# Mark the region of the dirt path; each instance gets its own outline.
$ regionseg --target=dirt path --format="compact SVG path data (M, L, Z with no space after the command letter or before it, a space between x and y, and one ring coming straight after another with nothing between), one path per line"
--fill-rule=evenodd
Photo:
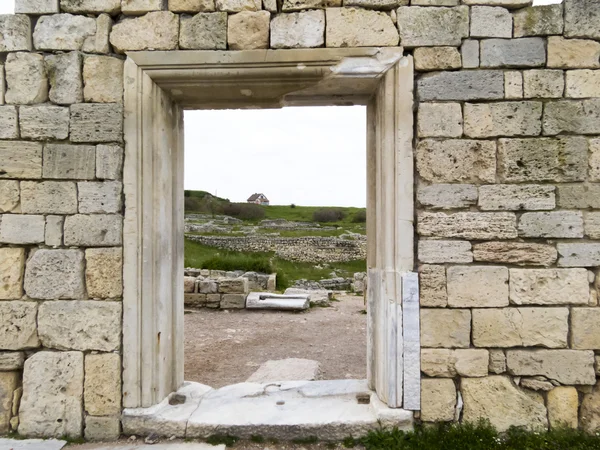
M229 312L206 309L196 310L185 315L185 379L202 383L216 388L245 381L260 365L268 360L294 357L318 360L321 364L322 374L320 379L366 379L366 318L363 297L339 295L340 302L333 302L331 308L314 308L302 313L242 310Z

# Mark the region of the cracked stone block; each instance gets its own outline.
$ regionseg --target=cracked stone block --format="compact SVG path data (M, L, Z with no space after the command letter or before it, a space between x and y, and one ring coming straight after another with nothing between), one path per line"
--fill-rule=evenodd
M112 298L118 298L122 297L123 291L123 257L121 248L99 248L97 249L87 249L85 254L86 260L86 268L85 277L87 290L90 297L99 299Z
M430 46L460 46L465 38L469 37L469 7L461 6L451 8L425 7L398 7L398 26L401 45L406 48Z
M445 379L423 379L421 382L421 420L425 422L450 422L454 420L457 400L456 388L453 380Z
M84 214L101 213L117 213L121 212L122 206L122 183L115 181L107 181L105 182L82 182L78 183L79 212Z
M21 208L23 213L28 214L77 214L77 195L75 183L47 181L43 182L33 182L25 181L21 183Z
M518 236L516 225L516 217L514 213L501 212L495 213L463 212L449 214L433 212L423 212L418 215L417 222L417 229L420 236L424 237L447 238L459 238L471 240L514 239Z
M20 245L28 245L44 243L45 229L45 216L37 215L4 214L0 223L0 243Z
M34 140L63 140L68 138L69 134L69 108L57 106L22 106L19 110L19 120L21 137Z
M471 243L466 241L452 241L430 240L420 240L418 244L418 258L420 262L431 264L452 263L469 263L473 261L473 256L471 250Z
M20 350L37 348L40 344L38 337L37 326L37 315L38 307L37 303L28 301L4 301L0 303L0 349L5 350Z
M62 54L45 56L45 62L48 74L50 85L49 99L54 103L61 105L68 105L83 102L82 62L82 55L78 52L71 52Z
M507 9L499 7L479 6L473 6L471 9L470 32L470 38L512 38L513 28L513 17Z
M61 250L39 249L28 260L25 272L25 291L30 298L39 299L74 299L83 298L85 293L83 272L84 268L84 252L79 250Z
M523 305L563 305L572 304L587 305L589 298L589 283L586 269L510 269L510 300L512 304Z
M564 75L563 71L557 70L532 70L523 72L524 88L524 98L560 98L563 96L565 85Z
M326 11L326 47L351 47L374 46L394 46L398 45L399 36L398 31L391 18L386 13L377 11L353 8L328 8Z
M117 180L122 179L123 155L124 152L122 147L115 145L98 145L96 148L96 176L98 179Z
M427 74L419 78L417 82L417 94L421 102L430 101L453 101L491 100L504 98L504 73L501 71L480 70L476 71L441 72L437 73Z
M138 18L127 18L114 25L110 34L110 42L118 53L124 53L128 51L151 50L173 50L177 48L179 39L179 16L167 11L156 11L147 14Z
M484 266L454 266L447 269L447 280L448 304L450 307L463 308L484 308L508 306L509 302L508 276L509 274L508 269L504 267Z
M66 217L64 228L64 241L66 246L82 246L91 247L118 246L122 245L123 217L117 214L98 214L90 215L79 214Z
M77 14L98 14L105 13L115 15L121 11L121 0L60 0L62 11Z
M179 44L182 49L215 50L225 50L227 47L227 13L223 12L209 12L205 13L199 13L193 16L182 15L181 18Z
M4 247L0 249L0 300L5 300L20 299L23 294L23 274L25 262L25 250L21 248L12 248Z
M40 15L47 14L56 14L60 12L59 0L15 0L15 13L18 14Z
M542 126L541 122L543 105L541 102L525 101L517 102L483 103L479 104L465 103L464 108L464 132L466 136L473 138L482 138L504 136L537 136L541 134Z
M465 184L433 184L435 185L425 186L420 185L417 190L417 199L420 204L431 209L450 209L465 208L477 204L478 194L478 190L475 185Z
M592 40L572 39L566 39L559 36L548 38L548 68L568 69L585 68L600 68L600 43Z
M17 210L20 203L20 191L19 182L14 180L0 180L0 213L13 212L21 212Z
M228 17L228 24L227 39L230 50L241 50L264 49L269 47L270 12L266 11L259 11L255 12L249 11L243 11Z
M303 48L322 47L325 43L325 12L321 10L301 12L286 14L279 14L275 16L271 22L271 48Z
M168 7L169 11L180 13L190 13L207 12L211 12L215 11L215 0L168 0Z
M62 144L47 144L44 149L44 156L43 177L53 179L94 179L95 175L95 146Z
M462 66L461 54L457 48L451 47L421 47L414 50L413 57L414 55L415 69L418 71L430 71L441 70L460 69Z
M85 356L84 406L85 410L88 414L101 416L118 415L121 413L121 359L119 355L114 353L106 354L89 354Z
M107 104L95 103L93 104L79 104L71 106L71 141L76 142L95 142L99 143L110 142L121 142L123 138L123 106L118 104Z
M567 38L583 38L600 39L600 3L594 0L570 0L565 2L564 8L565 24L564 31Z
M18 116L16 107L12 106L0 106L0 139L19 139Z
M63 14L41 16L37 22L35 28L33 35L33 42L36 50L61 50L65 51L82 50L86 40L95 36L97 31L97 26L96 19L85 17L81 15Z
M96 33L94 36L90 36L85 39L82 50L87 53L93 53L106 54L110 53L109 37L113 24L111 17L107 14L101 14L96 20Z
M582 101L570 100L566 100L550 102L545 105L543 126L545 135L554 135L563 133L586 134L600 134L600 99L591 99Z
M518 376L542 376L566 385L594 385L596 381L594 366L594 352L585 350L551 349L553 350L507 350L507 365L509 373Z
M481 53L481 67L492 68L507 68L540 67L545 65L546 61L546 52L544 39L535 37L534 38L506 39L490 39L482 40L480 45Z
M27 15L15 14L4 14L0 16L0 52L7 52L30 51L32 50L31 30L31 20Z
M535 265L536 266L551 266L557 261L557 251L555 247L551 245L531 243L507 242L485 242L483 243L475 243L473 246L473 253L475 261L504 264L511 264L523 266Z
M571 348L576 349L600 349L600 331L597 325L600 318L600 308L572 308L571 315L571 334L570 338Z
M46 102L48 99L48 81L43 56L39 54L29 53L10 53L7 57L5 65L5 75L7 88L5 96L5 100L7 104L27 105Z
M482 186L479 189L479 206L481 210L488 211L513 210L552 210L556 207L555 190L555 186L543 185L503 185L498 184Z
M565 211L555 211L551 212L545 212L535 213L531 212L525 213L520 217L518 228L520 236L525 237L564 238L582 238L584 234L583 223L583 217L581 212Z
M555 5L537 5L534 7L525 8L518 11L514 14L514 37L540 36L555 35L562 35L564 26L563 15L563 4L557 4Z
M446 278L445 267L440 265L423 265L419 267L420 295L420 303L421 307L445 307L447 303Z
M470 346L471 323L471 311L467 309L421 309L421 347L444 348L466 348Z

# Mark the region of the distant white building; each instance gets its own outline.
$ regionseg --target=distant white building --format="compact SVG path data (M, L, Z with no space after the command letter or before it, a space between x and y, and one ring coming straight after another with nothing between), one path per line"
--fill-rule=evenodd
M264 194L260 193L256 193L254 194L248 198L247 202L265 206L269 206L270 202L269 200Z

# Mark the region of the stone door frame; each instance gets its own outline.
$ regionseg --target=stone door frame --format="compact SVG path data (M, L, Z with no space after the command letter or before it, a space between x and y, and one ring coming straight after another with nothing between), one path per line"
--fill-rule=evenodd
M184 382L183 327L183 109L273 108L302 105L367 105L367 215L369 283L368 350L368 377L370 387L390 406L408 409L419 409L418 289L414 269L413 68L412 57L404 57L402 48L355 48L347 49L260 50L235 52L203 51L131 52L125 64L125 151L124 174L125 215L124 222L123 407L147 407L158 403L175 390Z

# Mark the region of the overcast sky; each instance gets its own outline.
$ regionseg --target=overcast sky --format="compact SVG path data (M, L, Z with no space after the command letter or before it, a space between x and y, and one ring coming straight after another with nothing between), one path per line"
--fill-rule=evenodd
M185 137L186 151L185 188L208 191L234 201L244 201L254 192L264 193L274 204L290 204L324 206L365 206L366 188L365 160L366 138L365 133L366 109L358 107L296 108L272 110L188 111L185 117ZM14 13L14 0L0 0L0 14ZM561 3L562 0L534 0L534 4Z

